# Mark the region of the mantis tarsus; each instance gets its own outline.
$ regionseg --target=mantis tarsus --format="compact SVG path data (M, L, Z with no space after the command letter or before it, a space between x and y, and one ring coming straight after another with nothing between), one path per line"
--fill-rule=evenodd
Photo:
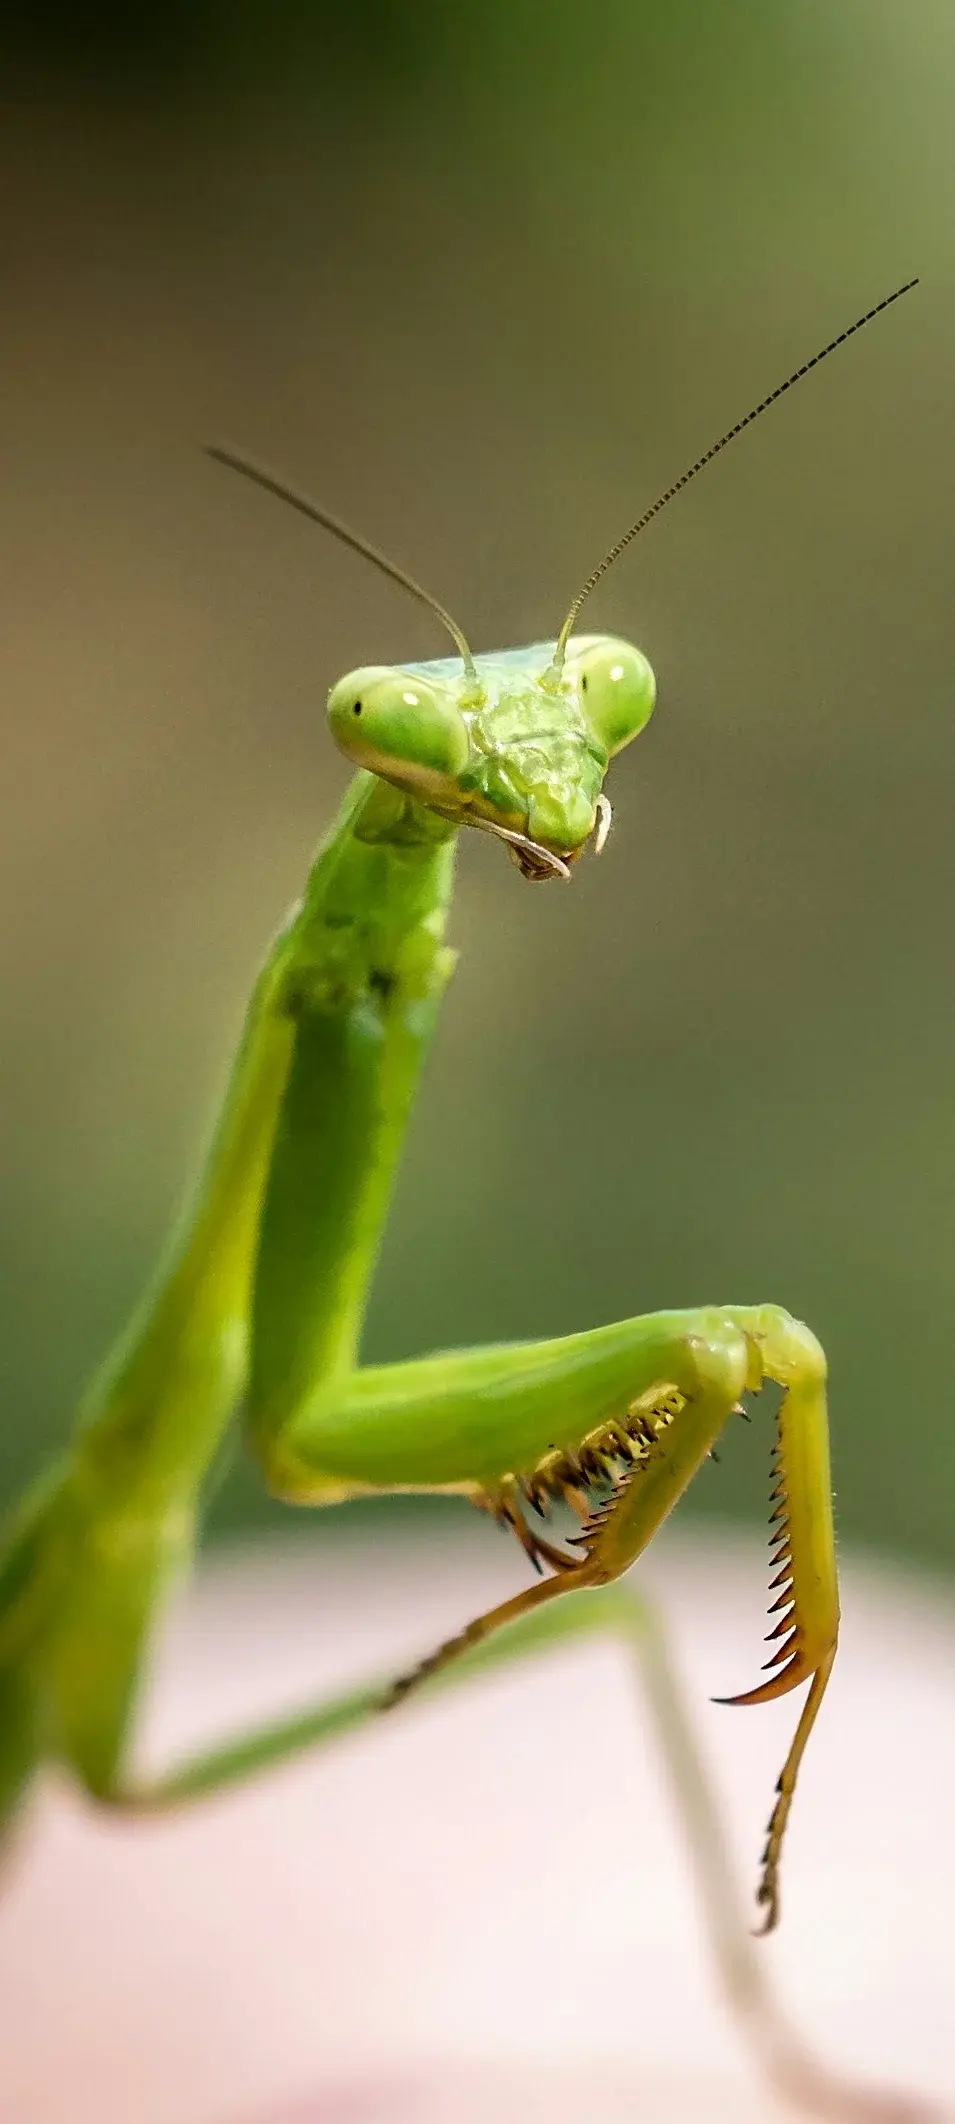
M654 705L654 677L641 651L616 638L575 632L583 601L632 539L734 436L820 360L908 289L898 289L822 350L720 439L615 542L573 601L555 642L476 657L455 622L413 579L327 514L224 449L209 453L279 494L374 562L430 608L454 639L454 658L351 672L330 691L330 731L359 773L259 976L206 1171L151 1293L91 1390L63 1460L27 1497L8 1526L0 1559L0 1817L13 1818L40 1763L56 1760L100 1803L147 1810L205 1794L382 1713L428 1682L448 1683L583 1630L615 1630L654 1664L656 1637L642 1600L622 1582L746 1395L772 1380L782 1389L775 1443L772 1672L736 1703L758 1703L810 1682L772 1813L757 1894L766 1931L778 1921L780 1855L797 1771L834 1662L839 1616L829 1472L825 1358L813 1333L775 1305L716 1305L635 1318L543 1343L458 1351L370 1369L357 1363L364 1305L415 1087L454 957L443 942L458 829L469 824L502 839L527 878L566 877L589 842L602 846L611 817L602 784L610 760L645 727ZM460 1492L514 1532L540 1577L387 1685L372 1685L212 1751L146 1787L127 1770L128 1742L148 1644L168 1586L192 1560L204 1478L240 1401L252 1449L271 1490L297 1504L329 1505L363 1493L407 1490ZM732 1933L711 1868L707 1891L724 1973L740 2005L759 2005ZM705 1872L699 1777L671 1715L668 1745ZM578 1515L578 1532L561 1538L547 1520L557 1501Z

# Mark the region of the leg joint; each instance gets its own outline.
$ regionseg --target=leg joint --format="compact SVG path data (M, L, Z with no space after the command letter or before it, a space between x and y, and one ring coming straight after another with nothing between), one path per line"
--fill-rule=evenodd
M827 1362L823 1348L810 1328L776 1305L764 1305L753 1309L746 1318L744 1330L759 1364L762 1378L767 1378L786 1388L797 1386L824 1390L827 1379Z

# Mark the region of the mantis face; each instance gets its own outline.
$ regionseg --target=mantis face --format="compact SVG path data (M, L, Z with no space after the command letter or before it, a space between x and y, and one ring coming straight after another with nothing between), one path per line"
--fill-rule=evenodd
M333 735L346 755L451 822L483 828L505 840L525 876L570 876L569 867L594 833L598 852L609 830L610 806L601 789L609 759L644 728L656 700L653 673L639 649L615 637L574 634L581 609L593 590L642 531L736 438L820 362L918 283L913 279L876 304L732 425L614 540L572 599L555 642L476 657L450 612L407 571L328 511L229 449L208 445L208 454L290 505L366 560L431 612L455 642L459 656L416 665L364 667L341 678L329 695L328 714Z
M654 708L656 682L640 650L611 636L585 635L570 638L558 675L554 642L475 658L471 671L456 657L417 665L366 667L343 676L330 693L327 711L333 736L345 755L456 823L476 826L506 839L525 876L563 876L595 832L600 847L609 824L609 806L601 788L610 759L643 729Z

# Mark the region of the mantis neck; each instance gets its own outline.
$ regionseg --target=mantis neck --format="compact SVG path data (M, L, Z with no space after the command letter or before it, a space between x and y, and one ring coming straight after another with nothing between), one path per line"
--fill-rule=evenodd
M152 1291L86 1398L82 1458L88 1478L133 1499L190 1495L209 1466L241 1394L248 1388L256 1428L271 1432L322 1379L354 1362L367 1292L418 1078L453 957L441 943L452 888L455 829L364 771L350 784L334 827L318 852L301 901L276 939L256 984L220 1120L194 1201L177 1230ZM260 1267L260 1236L267 1226L271 1240Z
M350 1371L356 1360L368 1290L419 1077L454 958L442 941L452 891L456 828L364 772L351 784L337 828L313 868L296 928L294 963L289 970L286 1007L294 1020L294 1048L271 1155L261 1214L261 1243L254 1281L249 1399L250 1423L258 1439L272 1441L324 1385Z

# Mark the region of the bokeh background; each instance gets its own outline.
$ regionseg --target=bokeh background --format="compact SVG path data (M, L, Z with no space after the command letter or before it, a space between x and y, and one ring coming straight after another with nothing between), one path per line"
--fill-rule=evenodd
M856 314L917 271L923 286L767 416L640 541L601 589L589 617L637 638L658 668L661 708L646 738L614 769L615 836L566 890L533 891L486 839L464 847L455 939L463 953L420 1104L370 1311L368 1355L565 1330L662 1304L773 1297L812 1321L831 1353L839 1525L847 1542L937 1566L955 1561L952 1319L955 1288L955 895L952 540L953 134L955 18L944 0L739 0L708 10L689 0L365 0L349 5L8 7L3 26L2 655L0 1174L0 1478L13 1492L66 1432L81 1385L139 1292L205 1135L258 958L299 881L345 777L322 725L324 691L349 664L445 651L428 619L355 559L200 457L201 438L228 439L323 498L435 587L481 649L547 634L607 541L729 422ZM766 1438L741 1426L684 1511L757 1520L766 1514ZM213 1529L278 1518L237 1458L216 1483Z

